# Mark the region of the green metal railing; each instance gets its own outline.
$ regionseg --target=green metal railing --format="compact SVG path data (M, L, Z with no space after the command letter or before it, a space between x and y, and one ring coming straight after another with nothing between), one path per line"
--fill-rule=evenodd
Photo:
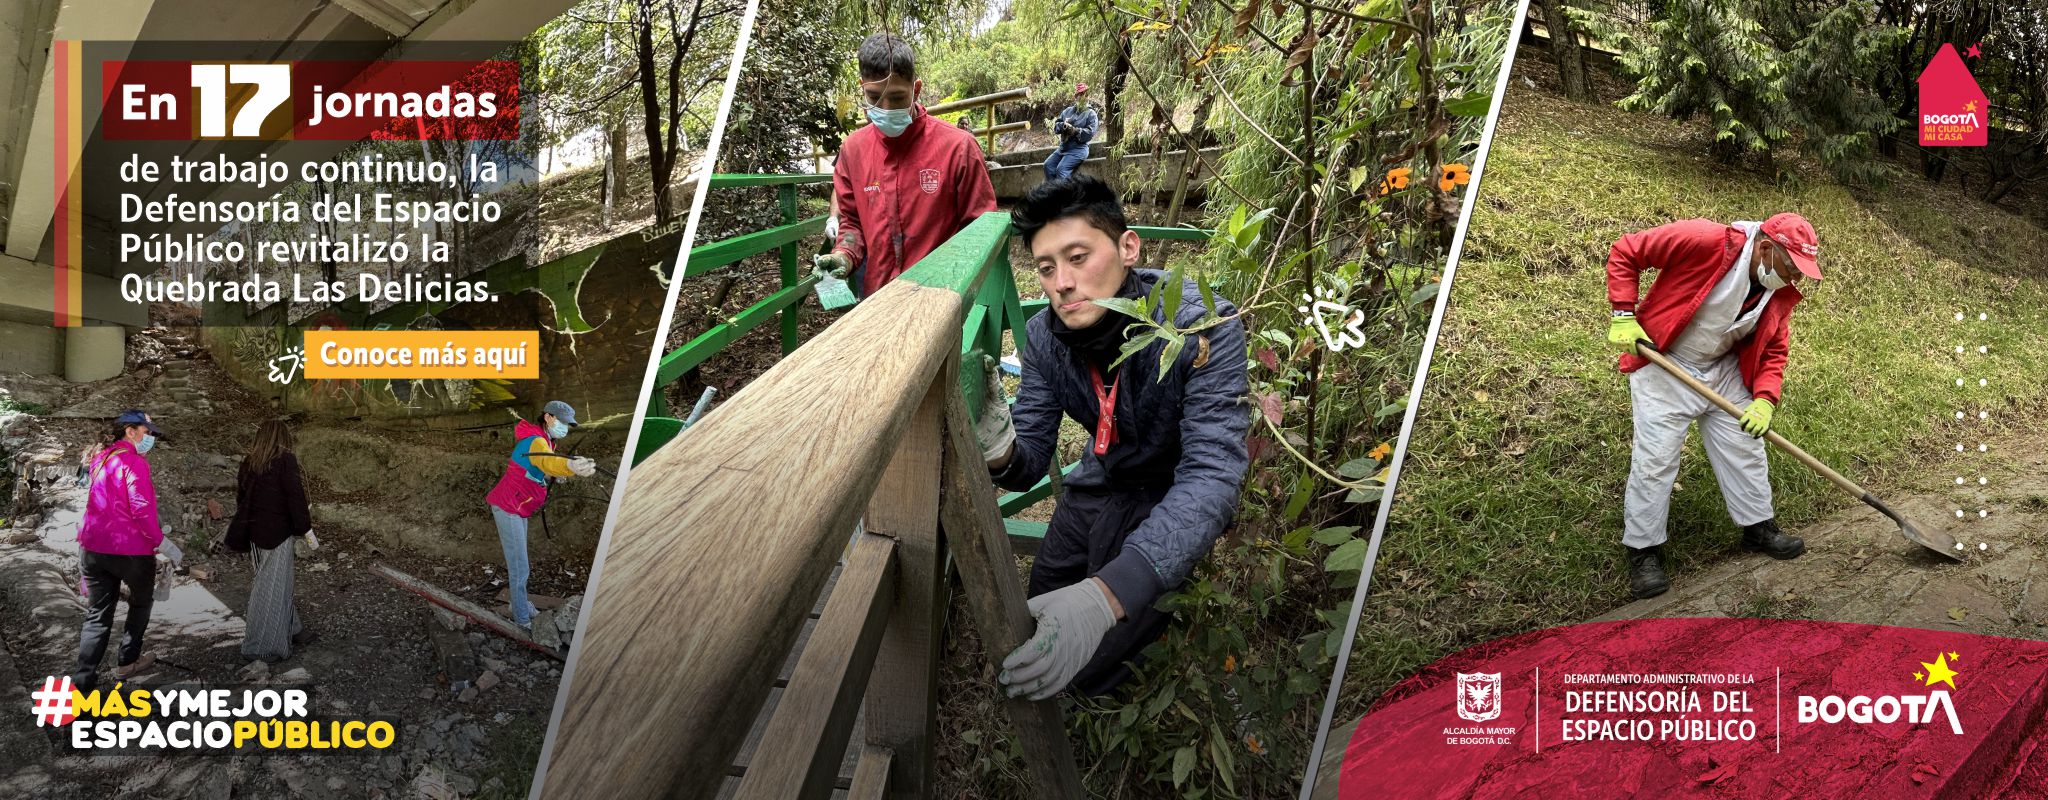
M756 174L721 174L710 177L710 189L775 186L783 225L692 248L674 280L702 276L768 251L778 251L781 289L662 357L656 369L655 389L649 397L640 440L633 458L636 464L682 431L683 421L670 414L663 390L682 376L770 318L780 316L781 347L785 356L799 345L797 306L817 280L802 269L798 241L824 231L827 215L798 220L797 187L831 182L831 174L768 175Z
M682 432L682 421L667 415L662 389L776 313L782 314L782 344L785 355L797 347L796 307L817 279L807 274L798 276L797 242L823 231L825 216L796 220L796 186L830 181L831 175L716 175L710 187L778 186L784 225L692 248L681 277L704 275L753 255L780 248L784 288L663 357L657 371L655 387L634 456L636 464ZM1008 212L985 213L920 261L899 280L954 289L969 303L961 331L959 384L970 413L979 414L985 387L978 364L984 354L1001 357L1005 330L1020 347L1027 341L1026 322L1049 305L1045 299L1022 301L1009 262L1012 226ZM1003 494L997 502L1015 547L1022 553L1030 553L1045 534L1045 524L1009 517L1057 493L1060 484L1048 475L1026 491ZM1204 229L1132 226L1143 240L1198 241L1210 239L1212 232ZM1077 466L1078 462L1060 467L1062 479Z

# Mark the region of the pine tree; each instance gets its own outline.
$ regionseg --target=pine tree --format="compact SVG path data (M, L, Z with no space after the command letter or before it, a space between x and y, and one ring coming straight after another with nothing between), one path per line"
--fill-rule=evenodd
M1641 29L1610 16L1573 9L1566 11L1597 38L1620 52L1622 69L1637 80L1636 91L1617 104L1624 110L1659 113L1679 120L1704 117L1713 136L1712 153L1724 163L1734 163L1747 154L1757 154L1775 171L1774 156L1790 145L1813 157L1842 181L1867 181L1881 177L1882 165L1870 157L1878 140L1900 125L1870 86L1882 60L1899 44L1901 29L1872 24L1868 0L1827 8L1790 0L1668 0Z

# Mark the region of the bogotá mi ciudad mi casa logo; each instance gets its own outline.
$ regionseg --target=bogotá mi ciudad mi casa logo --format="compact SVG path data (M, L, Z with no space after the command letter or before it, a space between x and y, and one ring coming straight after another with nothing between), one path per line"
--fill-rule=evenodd
M1964 734L1948 690L1931 687L1944 683L1953 690L1960 674L1954 666L1961 660L1957 652L1937 653L1933 662L1918 662L1920 668L1911 673L1914 682L1932 690L1922 694L1841 697L1837 695L1815 696L1801 695L1797 703L1797 722L1802 723L1896 724L1902 722L1915 725L1931 723L1945 718L1951 731L1957 735Z
M1984 146L1988 144L1989 102L1953 45L1944 43L1918 79L1919 109L1919 144L1923 146ZM1971 46L1971 53L1977 53L1977 47Z

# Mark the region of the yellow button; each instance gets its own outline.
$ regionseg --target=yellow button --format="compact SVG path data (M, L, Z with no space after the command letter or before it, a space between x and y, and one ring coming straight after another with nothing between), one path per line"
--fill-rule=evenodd
M538 331L374 331L310 330L305 333L305 376L309 379L464 379L469 378L538 379Z

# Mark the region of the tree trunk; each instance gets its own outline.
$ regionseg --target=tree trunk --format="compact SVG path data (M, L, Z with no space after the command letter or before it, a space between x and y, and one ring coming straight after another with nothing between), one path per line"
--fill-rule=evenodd
M643 133L648 146L649 167L652 180L655 225L664 226L673 220L669 200L668 172L662 134L664 118L659 92L660 78L655 60L653 0L639 0L634 22L637 44L638 80L641 86Z
M1568 99L1590 103L1593 99L1584 61L1583 49L1578 40L1575 28L1563 11L1566 5L1565 0L1537 0L1549 35L1549 47L1552 58L1558 69L1563 92Z
M1103 130L1106 143L1122 145L1124 127L1120 108L1120 95L1125 85L1131 66L1127 42L1120 36L1115 48L1115 53L1103 90Z

